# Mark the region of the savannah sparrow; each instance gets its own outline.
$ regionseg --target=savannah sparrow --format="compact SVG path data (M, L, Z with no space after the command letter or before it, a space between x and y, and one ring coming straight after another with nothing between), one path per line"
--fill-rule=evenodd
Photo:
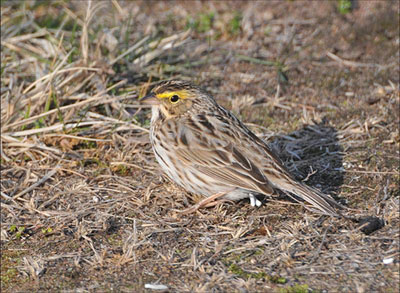
M212 204L216 199L227 200L237 200L248 198L252 206L260 206L261 202L254 195L274 195L276 190L281 190L289 195L293 194L310 204L324 214L340 216L336 208L341 207L332 198L297 181L284 166L281 161L268 145L254 134L236 117L229 111L217 104L213 97L204 90L185 81L171 80L157 84L149 94L140 101L145 104L152 105L152 113L150 135L150 139L156 159L170 179L190 192L201 195L206 198L196 206L186 211L193 211L200 207Z

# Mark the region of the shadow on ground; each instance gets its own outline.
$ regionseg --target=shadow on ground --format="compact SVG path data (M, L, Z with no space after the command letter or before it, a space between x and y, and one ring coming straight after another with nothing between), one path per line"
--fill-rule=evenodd
M298 180L302 181L307 185L314 187L325 193L329 194L338 200L336 196L340 191L344 176L343 159L343 149L340 145L336 129L324 121L314 125L306 125L302 128L286 135L278 135L270 144L271 148L275 150L278 155L291 172Z

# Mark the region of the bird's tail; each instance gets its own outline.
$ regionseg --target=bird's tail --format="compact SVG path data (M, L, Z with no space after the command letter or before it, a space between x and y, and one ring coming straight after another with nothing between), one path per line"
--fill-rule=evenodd
M320 211L324 214L330 215L336 217L341 217L342 215L339 211L345 207L339 204L332 198L313 188L298 182L289 182L291 183L280 187L283 190L292 198L297 201L300 201L296 198L289 194L289 192L299 197Z

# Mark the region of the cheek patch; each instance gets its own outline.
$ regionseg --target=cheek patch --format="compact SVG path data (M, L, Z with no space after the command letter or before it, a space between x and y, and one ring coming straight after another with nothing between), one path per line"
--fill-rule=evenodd
M167 119L171 118L174 114L172 113L172 109L168 109L164 106L166 105L162 105L160 108L160 110L165 117Z

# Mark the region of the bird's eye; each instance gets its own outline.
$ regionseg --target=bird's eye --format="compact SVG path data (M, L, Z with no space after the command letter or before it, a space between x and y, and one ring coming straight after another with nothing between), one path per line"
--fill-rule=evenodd
M179 100L180 99L178 95L174 95L169 98L169 99L171 103L177 103Z

